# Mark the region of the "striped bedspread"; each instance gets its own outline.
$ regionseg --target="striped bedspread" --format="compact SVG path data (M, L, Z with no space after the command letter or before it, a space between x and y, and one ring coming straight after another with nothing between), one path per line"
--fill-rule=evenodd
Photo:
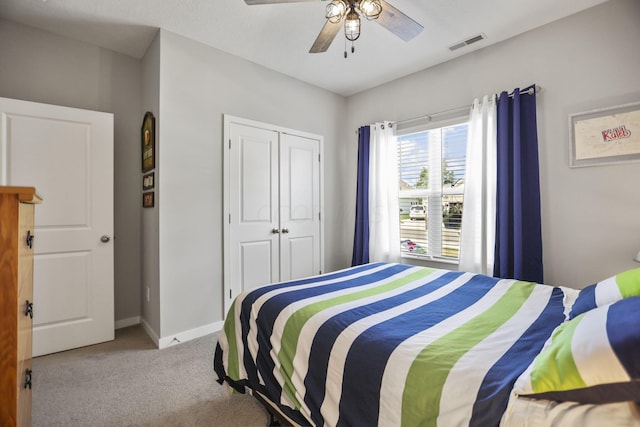
M565 316L564 291L560 288L478 275L399 264L375 263L301 280L264 286L238 296L228 314L223 331L219 334L214 366L220 382L225 381L238 390L248 387L261 393L278 405L281 411L300 424L320 426L493 426L499 424L515 380L524 371Z

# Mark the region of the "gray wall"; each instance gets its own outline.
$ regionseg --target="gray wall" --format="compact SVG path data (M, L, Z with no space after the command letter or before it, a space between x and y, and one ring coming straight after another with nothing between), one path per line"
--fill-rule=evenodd
M114 178L115 230L115 320L136 318L140 315L140 156L139 135L141 120L141 61L105 49L4 20L0 21L0 96L45 103L114 113L114 148L115 174Z
M541 187L545 282L579 288L623 270L640 266L631 260L640 248L640 163L569 169L569 141L568 114L640 100L640 3L636 0L612 0L601 5L443 64L353 96L348 99L346 137L353 138L353 131L360 125L382 120L400 120L471 104L475 97L536 83L544 88L537 99ZM355 143L342 146L342 153L348 164L355 164L357 159ZM342 202L352 218L355 185L351 185ZM344 230L343 246L350 245L353 233L347 226ZM347 183L355 182L355 168L348 168Z
M346 143L339 139L345 124L346 100L342 97L161 29L160 38L159 130L159 171L157 209L159 213L159 282L161 323L158 335L161 339L222 320L223 261L222 244L222 157L223 113L322 135L325 139L325 163L328 173L325 179L325 215L327 232L325 238L325 265L328 270L345 264L340 255L342 241L338 238L344 227L352 228L352 220L345 221L343 210L334 200L341 198L342 186L333 166L338 163L337 147ZM156 243L144 238L143 245L144 254Z
M160 199L158 185L160 176L159 163L159 149L162 139L160 115L160 33L159 31L144 55L142 62L142 109L139 114L140 118L148 111L153 113L156 120L156 143L154 179L154 187L155 206L151 208L143 208L140 219L141 235L141 285L140 289L141 297L141 316L145 325L152 331L156 339L160 337L160 322L161 318L160 307L159 268L159 211L158 207Z

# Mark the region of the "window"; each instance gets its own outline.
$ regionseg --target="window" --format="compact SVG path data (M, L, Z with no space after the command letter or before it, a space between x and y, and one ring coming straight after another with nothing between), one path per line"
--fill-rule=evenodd
M459 257L461 222L463 209L464 182L468 123L460 120L455 124L398 136L399 195L401 254L436 260L458 261Z

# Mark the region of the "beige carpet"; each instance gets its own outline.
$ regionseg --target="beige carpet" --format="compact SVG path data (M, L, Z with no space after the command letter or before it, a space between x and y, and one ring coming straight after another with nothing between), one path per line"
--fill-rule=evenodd
M250 395L229 394L228 389L216 383L213 368L213 356L215 345L215 334L160 350L156 349L140 325L116 331L116 339L111 342L36 358L33 362L33 426L97 427L126 426L214 426L234 427L266 426L270 420L266 412Z

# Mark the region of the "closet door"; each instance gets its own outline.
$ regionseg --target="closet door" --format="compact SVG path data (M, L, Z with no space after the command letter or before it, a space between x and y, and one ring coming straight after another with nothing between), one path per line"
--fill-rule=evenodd
M322 271L321 181L322 177L320 158L322 137L253 121L225 115L224 186L224 310L225 316L234 298L240 293L266 284L316 275Z
M320 176L319 140L282 133L280 143L280 280L292 280L315 275L320 273Z
M229 246L225 254L228 258L229 274L233 289L228 289L226 297L230 298L239 293L279 279L279 238L278 197L278 132L234 123L230 126L228 179L229 223Z

